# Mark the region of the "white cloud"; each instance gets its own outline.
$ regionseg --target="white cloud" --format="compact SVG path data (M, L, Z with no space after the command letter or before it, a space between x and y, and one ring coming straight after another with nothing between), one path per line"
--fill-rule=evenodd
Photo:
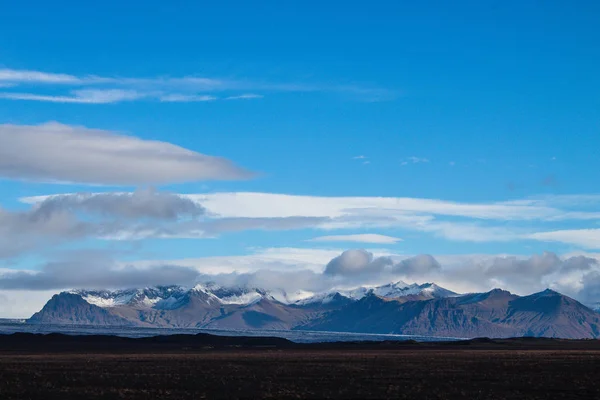
M89 230L87 224L78 220L72 214L58 210L52 213L20 212L9 212L0 208L0 259L13 257L36 248L43 248L56 245L69 239L79 239L88 235Z
M392 260L388 257L379 257L375 258L373 254L363 249L352 249L345 251L340 255L332 259L326 266L323 273L326 275L339 276L377 275L383 272L386 267L392 265Z
M372 217L410 217L417 213L471 218L485 220L528 220L545 219L561 214L561 210L541 205L526 205L499 203L463 203L434 199L399 197L323 197L252 192L223 192L207 194L194 194L184 195L199 202L210 211L223 217L284 217L299 216L328 217L333 218L356 215L368 215Z
M140 223L102 225L96 231L98 237L108 240L140 240L150 238L172 239L176 238L199 239L215 238L224 233L254 230L288 230L312 228L319 225L323 220L322 218L308 217L286 217L282 218L215 218L195 219L163 223L155 221Z
M154 235L160 238L160 234L186 224L182 221L194 221L204 214L204 209L192 201L170 193L147 190L141 190L134 193L91 195L83 193L72 196L55 196L35 205L30 210L9 212L0 208L0 259L6 258L10 259L23 253L57 246L66 242L74 242L90 237L118 236L121 231L143 230L138 225L143 224L146 228L146 237ZM199 229L197 224L192 227Z
M0 81L3 81L15 83L33 83L56 84L76 84L81 83L81 79L75 76L66 74L47 73L43 72L23 70L0 69Z
M248 93L250 94L245 94L232 96L226 97L225 100L239 100L256 99L260 99L264 97L263 95Z
M245 192L224 193L186 194L180 195L202 205L213 220L213 233L247 229L290 229L313 228L327 230L397 228L432 234L438 237L458 241L481 242L498 242L520 240L549 240L549 236L537 235L534 224L548 224L564 220L579 221L596 220L600 213L593 211L571 211L551 206L547 201L529 199L507 202L485 203L465 203L431 199L394 197L325 197ZM20 199L24 202L33 204L47 198L43 196ZM595 239L583 238L576 242L595 243ZM328 235L338 239L345 235Z
M470 222L429 221L415 224L414 229L425 232L429 232L439 237L445 238L457 241L480 242L501 242L515 240L520 238L520 232L524 229L513 228L511 229L500 226L496 226L482 225L478 223Z
M429 159L420 157L410 156L412 157L407 157L407 159L406 160L401 162L401 165L406 165L410 163L414 164L421 163L429 163Z
M189 181L243 179L251 177L249 172L235 165L227 159L205 155L165 142L146 140L114 132L60 124L54 122L35 126L0 124L0 176L4 178L41 181L68 182L114 185L130 185L163 184Z
M533 234L527 235L527 238L543 241L552 242L560 242L579 246L590 249L600 249L600 229L575 229L571 230L562 230L543 232L538 232Z
M214 96L204 95L193 95L183 94L168 94L159 97L160 101L165 102L200 102L213 101L218 99Z
M219 256L183 259L151 260L136 261L132 264L141 268L152 268L159 265L177 265L195 268L199 273L208 274L239 273L248 273L258 271L262 269L276 271L290 271L299 269L312 271L316 273L321 273L325 265L332 259L340 254L344 250L340 249L285 248L258 248L249 254L234 256ZM380 251L372 251L378 256L387 254ZM121 263L123 267L129 263Z
M272 83L252 80L200 77L199 76L135 78L125 77L105 77L92 75L80 76L66 74L24 70L0 69L0 85L27 86L28 92L0 92L0 98L14 100L44 101L62 103L103 104L127 100L156 99L166 102L192 102L216 100L215 96L199 95L198 92L223 92L223 100L261 99L265 96L254 91L301 93L305 92L324 93L342 93L371 101L378 101L396 98L396 93L391 90L376 88L366 88L354 86L297 83ZM68 87L75 87L79 89L66 94L51 94L32 92L37 86L49 87L53 86ZM80 91L114 92L112 96L104 95L102 100ZM118 96L117 91L131 94L136 93L136 97L122 95Z
M51 246L55 248L61 244L91 237L116 240L135 240L147 238L210 238L225 232L259 229L281 230L296 229L315 226L327 218L303 217L259 218L214 218L206 215L203 207L189 198L169 193L144 190L133 193L105 193L97 194L83 193L61 196L49 196L44 201L34 203L30 210L11 212L0 210L0 258L12 258L22 253L43 250ZM267 255L263 255L260 259L262 267L266 266ZM298 255L294 254L293 260L298 260Z
M311 239L308 241L319 242L351 242L362 243L385 244L394 244L403 240L400 238L394 237L378 234L352 234L348 235L336 235L322 236Z
M12 258L22 253L43 250L51 246L55 247L63 243L80 241L87 238L97 238L107 240L132 241L151 238L166 239L182 238L197 239L215 238L224 233L252 230L289 230L315 227L329 219L318 217L246 218L219 218L205 213L205 209L198 203L180 195L152 190L139 190L133 193L103 193L99 194L83 193L47 197L44 201L34 204L29 210L11 212L0 209L0 258Z
M61 103L102 104L106 104L137 100L146 97L150 95L131 90L111 89L102 90L96 89L72 90L71 95L65 96L41 95L28 93L8 92L0 92L0 98L15 100L24 100L39 101Z
M442 268L440 264L433 256L426 254L421 254L419 255L402 260L393 266L394 272L406 277L424 276L441 271Z

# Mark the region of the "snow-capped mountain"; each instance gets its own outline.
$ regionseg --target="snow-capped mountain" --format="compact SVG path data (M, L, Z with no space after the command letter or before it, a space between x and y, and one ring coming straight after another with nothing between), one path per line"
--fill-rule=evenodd
M454 293L430 284L418 285L401 282L377 287L362 287L346 290L317 293L301 290L290 292L241 286L222 286L212 282L204 282L189 288L178 286L163 286L121 290L74 290L54 296L41 311L33 316L29 321L39 323L125 325L178 327L209 327L227 329L261 328L286 329L330 311L342 308L348 304L359 300L370 293L383 297L394 298L408 296L414 299L432 298Z
M104 308L126 306L141 308L170 309L184 298L187 293L201 293L205 295L207 302L213 301L225 305L247 305L255 303L263 299L269 299L284 304L306 305L319 302L324 304L328 303L338 295L353 300L359 300L370 293L387 298L399 298L409 296L420 296L424 298L449 297L458 295L433 283L417 284L408 284L401 281L380 286L363 286L351 289L341 289L318 293L300 290L290 293L283 290L267 290L242 286L224 287L212 282L198 284L189 289L179 286L166 286L110 291L106 290L98 291L74 290L69 293L78 294L88 303Z
M176 286L158 286L148 288L111 291L106 290L100 291L75 290L68 292L74 294L79 295L88 303L104 308L122 306L127 306L143 308L158 308L156 309L168 308L185 296L185 291L182 287Z
M102 308L121 307L164 309L170 309L185 300L186 296L194 294L203 294L206 302L225 305L249 305L266 299L289 305L305 305L315 303L327 304L339 296L355 301L361 299L370 293L387 298L399 298L409 296L420 296L424 298L430 298L456 296L457 294L432 283L418 284L410 284L400 281L380 286L363 286L351 289L344 289L334 290L318 293L300 290L293 292L287 292L283 290L267 290L242 286L224 287L212 282L198 284L189 289L181 286L163 286L110 291L106 290L75 290L68 292L81 296L86 302Z
M338 296L342 296L351 300L360 300L370 293L380 297L395 299L406 297L420 297L421 299L432 298L441 298L445 297L458 296L458 294L433 283L417 284L408 284L399 280L398 282L379 286L362 286L354 289L346 290L333 290L323 293L319 293L296 302L296 304L303 305L318 303L326 304L330 302Z
M498 289L489 292L460 295L431 283L415 284L396 282L386 285L335 290L319 293L300 291L289 293L282 290L269 290L247 287L226 287L211 283L199 284L190 288L170 286L111 291L93 290L75 290L54 295L41 310L29 319L27 323L42 324L74 324L139 327L190 327L224 329L330 330L336 331L467 337L543 336L573 338L600 338L600 315L577 301L550 290L523 297Z

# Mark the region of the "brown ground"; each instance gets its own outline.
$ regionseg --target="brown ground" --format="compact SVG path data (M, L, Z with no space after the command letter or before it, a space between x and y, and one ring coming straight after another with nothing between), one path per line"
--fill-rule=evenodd
M93 399L116 398L139 399L162 398L168 399L225 398L365 398L430 399L600 399L600 350L457 348L354 348L216 349L190 352L182 351L158 354L131 353L127 354L75 354L62 352L51 354L25 354L13 351L0 351L0 399Z

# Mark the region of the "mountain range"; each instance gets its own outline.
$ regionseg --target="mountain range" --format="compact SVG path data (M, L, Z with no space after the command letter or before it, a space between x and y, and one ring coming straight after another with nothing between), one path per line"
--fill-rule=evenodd
M266 290L248 287L224 287L213 283L199 284L191 288L168 286L113 291L83 290L66 291L53 296L40 311L34 314L27 322L31 324L68 324L108 326L190 328L286 330L301 330L418 335L468 338L475 337L505 337L524 336L574 338L600 338L600 314L571 298L549 289L529 296L520 296L498 289L483 293L459 294L432 283L414 284L397 282L386 285L315 293L303 291L288 293L282 290Z

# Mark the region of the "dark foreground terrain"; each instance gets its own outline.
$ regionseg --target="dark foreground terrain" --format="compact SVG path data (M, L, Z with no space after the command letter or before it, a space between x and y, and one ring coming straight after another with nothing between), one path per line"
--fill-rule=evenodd
M600 343L596 341L564 341L545 339L478 340L447 343L352 343L297 345L282 339L268 338L216 338L210 335L133 339L109 337L71 337L60 335L20 335L0 336L0 399L22 399L117 398L140 399L157 398L174 399L211 398L369 398L422 399L600 399Z

